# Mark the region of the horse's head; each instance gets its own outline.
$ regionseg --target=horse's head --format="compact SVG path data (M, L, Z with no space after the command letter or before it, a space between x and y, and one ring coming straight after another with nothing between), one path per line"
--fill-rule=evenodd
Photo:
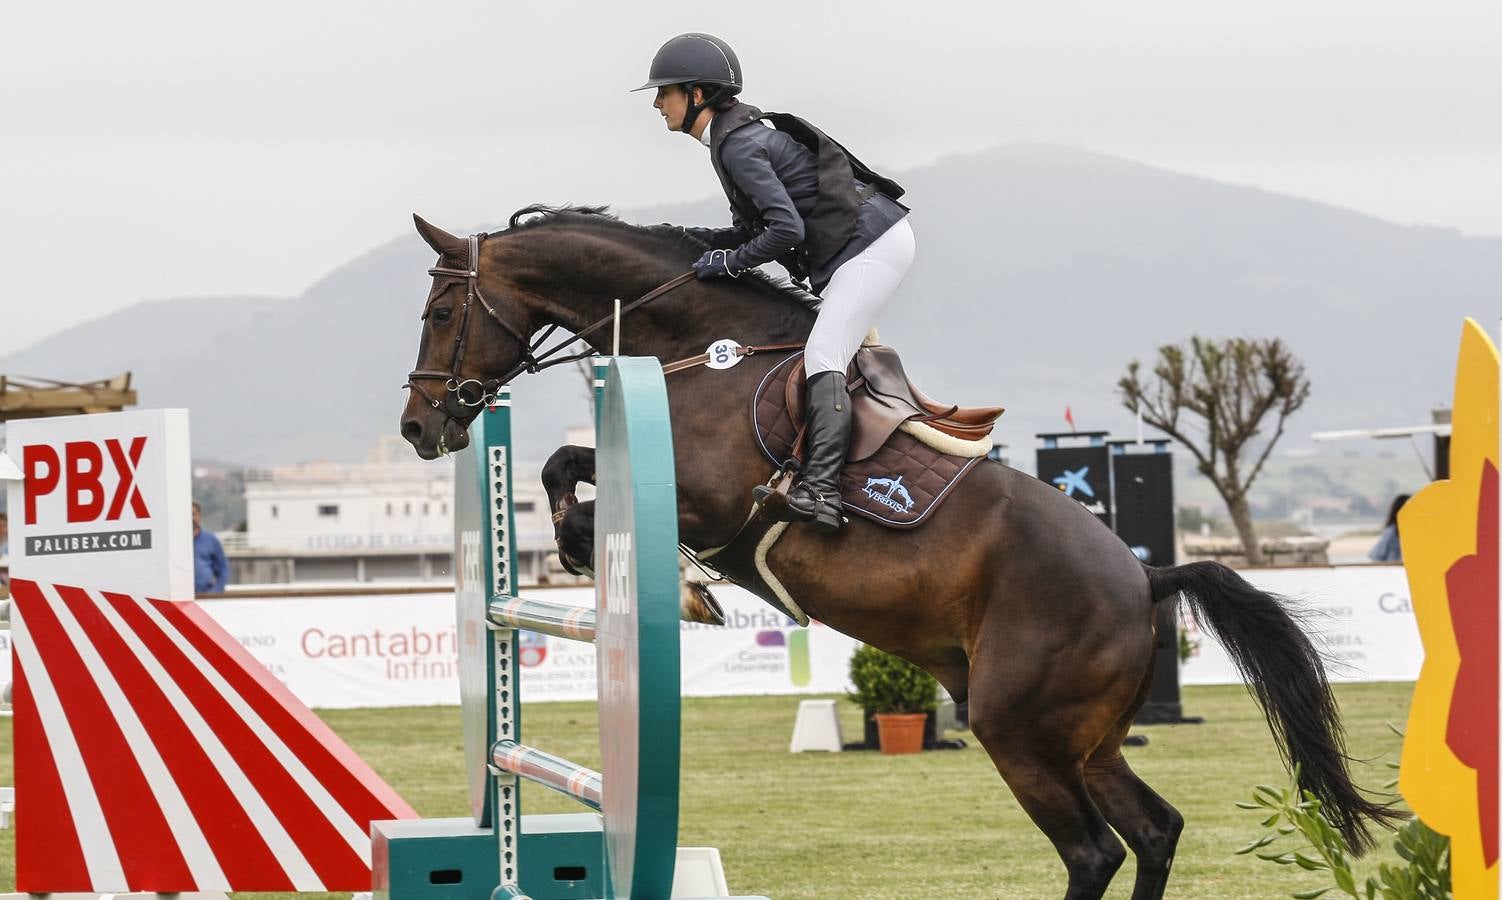
M430 272L434 280L422 314L423 325L417 363L408 380L409 396L401 420L401 432L423 459L433 459L446 452L464 448L468 443L468 426L493 399L506 378L527 356L531 325L525 308L506 299L512 294L487 248L486 235L474 235L467 239L452 235L414 215L418 232L441 257Z

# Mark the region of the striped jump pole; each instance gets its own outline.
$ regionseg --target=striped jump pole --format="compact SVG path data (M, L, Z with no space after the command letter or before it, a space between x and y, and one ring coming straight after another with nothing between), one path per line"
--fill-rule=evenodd
M603 779L601 774L540 750L503 739L492 748L491 759L495 767L514 776L540 784L572 797L587 806L598 811L602 808Z
M596 630L596 614L595 609L514 597L500 597L489 603L488 620L495 626L506 628L519 628L560 638L594 643Z

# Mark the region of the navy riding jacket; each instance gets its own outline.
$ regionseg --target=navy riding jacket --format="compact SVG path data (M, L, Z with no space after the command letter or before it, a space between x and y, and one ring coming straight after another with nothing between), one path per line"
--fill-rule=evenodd
M892 196L901 196L901 187L871 171L816 129L790 117L791 121L808 129L804 136L817 145L812 149L788 131L762 126L763 113L752 106L738 104L717 113L709 129L711 157L729 200L733 225L728 228L690 228L686 230L715 248L731 250L731 268L751 268L776 260L797 277L808 277L816 294L824 288L838 267L864 250L909 211ZM827 197L841 188L848 190L844 209ZM821 181L826 190L821 202Z

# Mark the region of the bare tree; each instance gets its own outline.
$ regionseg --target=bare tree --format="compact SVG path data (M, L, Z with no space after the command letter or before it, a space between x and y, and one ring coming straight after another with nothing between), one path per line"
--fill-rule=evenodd
M1186 345L1162 345L1150 376L1144 377L1140 361L1133 360L1117 384L1124 405L1148 423L1183 444L1195 456L1198 471L1209 478L1225 502L1251 565L1264 562L1249 510L1248 493L1285 428L1286 419L1304 404L1311 389L1303 365L1279 339L1258 340L1238 338L1216 341L1193 336ZM1264 419L1273 433L1254 446L1253 441L1264 434Z

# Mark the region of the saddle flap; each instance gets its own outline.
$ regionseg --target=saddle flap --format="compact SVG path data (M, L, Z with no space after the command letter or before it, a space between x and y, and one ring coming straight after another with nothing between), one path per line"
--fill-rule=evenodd
M905 421L915 415L911 409L869 389L859 389L852 397L853 419L848 461L858 462L869 458L884 445Z
M909 407L928 424L953 436L969 439L982 438L989 434L995 422L1004 412L1004 407L988 407L966 408L933 400L916 387L907 376L899 356L892 347L881 345L867 345L858 350L852 364L865 380L868 392L888 399L892 404Z

